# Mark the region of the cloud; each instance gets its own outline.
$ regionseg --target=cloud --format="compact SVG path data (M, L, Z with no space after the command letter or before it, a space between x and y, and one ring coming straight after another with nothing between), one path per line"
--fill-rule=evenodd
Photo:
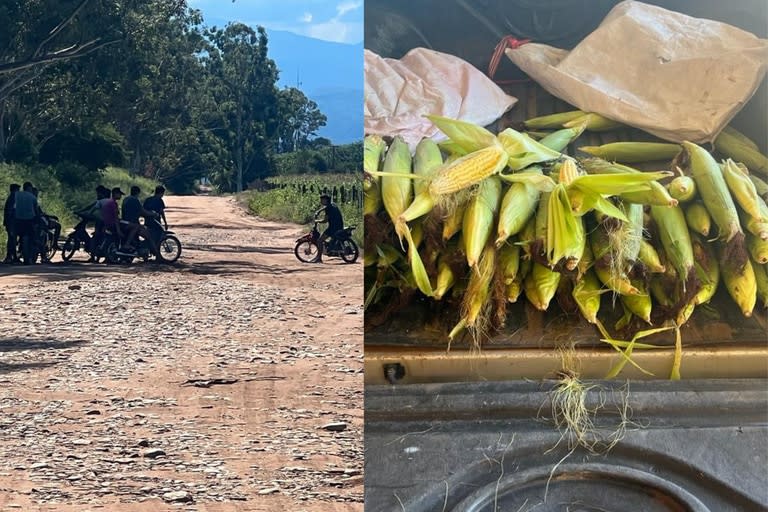
M360 0L354 0L352 1L345 1L341 3L336 6L337 11L337 15L333 20L338 20L345 14L348 12L353 11L363 6L363 2Z
M299 21L306 23L311 23L313 18L313 14L309 12L305 12L302 17L299 18Z

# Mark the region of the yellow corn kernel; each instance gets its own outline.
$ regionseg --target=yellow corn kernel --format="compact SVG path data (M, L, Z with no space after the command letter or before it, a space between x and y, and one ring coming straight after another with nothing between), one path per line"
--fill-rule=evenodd
M434 197L458 192L478 183L490 176L497 174L503 170L507 163L507 153L499 145L494 145L470 153L440 168L429 185L429 193Z

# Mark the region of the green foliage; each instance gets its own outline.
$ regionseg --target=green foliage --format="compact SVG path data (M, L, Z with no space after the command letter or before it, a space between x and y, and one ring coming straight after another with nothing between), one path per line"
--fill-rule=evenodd
M274 157L274 169L276 175L297 175L321 173L358 173L363 159L363 149L362 142L336 146L321 143L314 146L314 149L304 149L294 152L279 154Z
M274 188L260 192L252 191L246 196L249 208L255 214L266 219L291 222L308 226L313 220L314 214L320 207L320 193L328 193L339 207L344 218L345 225L357 225L352 237L361 246L363 235L362 210L362 187L360 181L353 175L305 175L303 176L286 176L267 178L266 183Z
M234 23L223 28L205 27L200 11L189 9L187 0L126 0L120 3L95 0L35 0L0 3L0 162L43 163L55 167L57 176L76 188L91 182L105 165L127 165L133 173L160 181L176 192L192 192L194 182L206 176L223 192L240 190L245 184L274 174L274 154L292 148L323 150L305 154L301 167L313 172L332 172L338 168L333 157L325 154L329 140L312 139L317 129L325 124L325 116L298 88L277 89L278 70L269 56L265 29ZM81 176L75 163L89 170Z

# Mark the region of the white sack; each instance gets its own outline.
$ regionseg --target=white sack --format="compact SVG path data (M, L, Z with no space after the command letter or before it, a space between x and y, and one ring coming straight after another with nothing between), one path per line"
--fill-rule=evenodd
M765 74L768 63L768 40L759 38L748 32L720 22L696 18L632 0L615 5L597 29L569 52L540 44L529 43L517 49L507 49L506 54L515 64L553 95L585 111L598 113L606 117L649 132L663 139L678 142L686 140L702 143L712 141L753 95Z
M441 141L444 137L424 115L439 115L471 122L485 126L497 120L516 103L517 99L506 94L491 80L476 68L458 57L422 48L410 50L402 59L383 58L367 49L364 53L365 85L364 116L365 134L401 135L413 150L421 138L428 137Z

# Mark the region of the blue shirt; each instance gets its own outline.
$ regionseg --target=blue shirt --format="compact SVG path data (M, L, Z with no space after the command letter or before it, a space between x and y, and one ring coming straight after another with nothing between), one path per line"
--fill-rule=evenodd
M37 199L31 192L25 191L18 191L15 196L15 218L18 220L34 220L37 216L38 206Z

